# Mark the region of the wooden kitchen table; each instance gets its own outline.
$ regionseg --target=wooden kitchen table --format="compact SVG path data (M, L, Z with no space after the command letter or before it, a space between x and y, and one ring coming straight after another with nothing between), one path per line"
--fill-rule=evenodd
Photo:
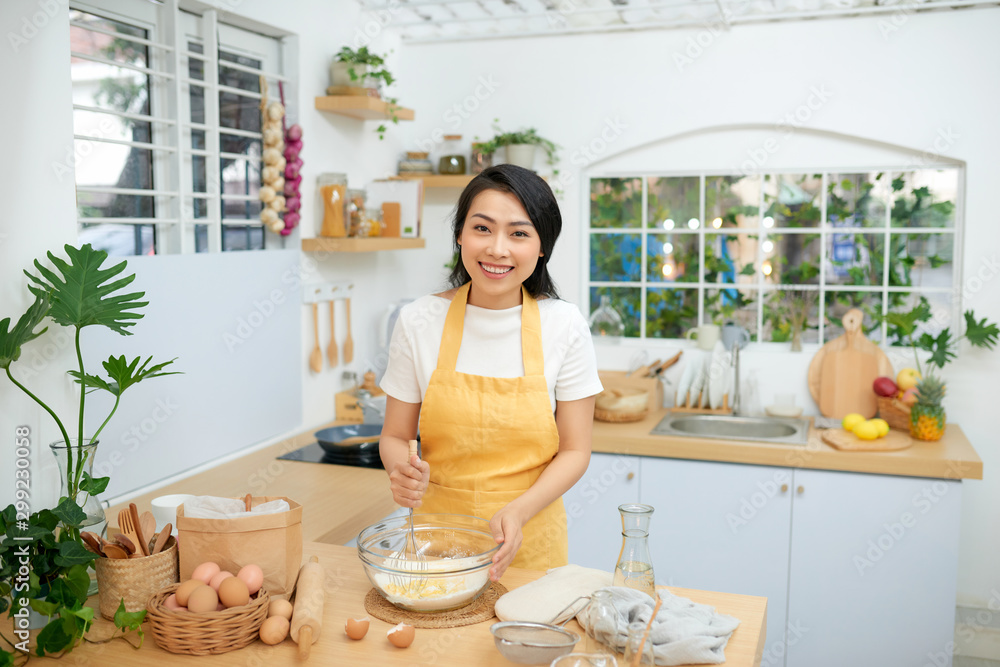
M372 618L369 632L364 639L356 642L345 637L344 626L347 618L366 616L363 600L371 587L364 573L355 548L308 542L304 546L304 560L316 554L326 571L326 599L323 628L319 639L313 646L308 664L317 665L415 666L419 665L493 667L508 667L513 664L502 657L495 647L489 628L496 619L468 626L442 629L417 629L414 643L408 649L397 649L387 642L386 633L392 624ZM157 647L148 632L143 647L137 651L120 638L101 644L84 644L62 659L32 659L31 664L56 666L71 664L154 664L160 667L202 664L223 667L249 667L298 664L297 646L289 639L277 646L268 646L258 641L243 649L215 656L193 656L168 653ZM670 592L715 607L719 612L734 616L742 621L725 650L727 667L755 667L760 665L765 637L767 599L760 597L674 588ZM511 568L501 581L509 590L541 577L543 572ZM108 636L115 631L114 625L98 616L89 636L96 640ZM574 619L566 627L584 636ZM581 651L585 646L585 638L577 646ZM88 604L97 607L95 596Z

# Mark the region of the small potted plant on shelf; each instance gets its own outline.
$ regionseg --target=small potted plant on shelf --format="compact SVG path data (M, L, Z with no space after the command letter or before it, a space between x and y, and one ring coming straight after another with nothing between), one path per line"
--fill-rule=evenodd
M345 45L335 56L330 66L330 79L331 85L327 90L327 95L363 95L383 99L388 105L386 110L392 123L398 124L398 99L384 95L384 88L390 86L396 80L386 67L384 57L368 50L367 45L355 50ZM383 140L387 127L381 122L376 128L379 139Z
M7 648L26 649L28 636L19 620L27 616L28 608L50 619L36 639L35 653L40 656L72 650L91 626L94 610L84 604L92 592L88 570L97 556L81 540L81 530L90 528L102 534L106 521L97 495L105 490L110 478L90 476L100 434L112 418L126 389L145 379L173 374L163 370L174 360L152 365L152 358L127 360L124 355L102 362L108 378L86 372L81 349L81 331L88 326L102 326L122 335L131 335L130 328L142 317L144 292L121 293L136 278L134 274L121 277L127 262L101 268L108 254L87 244L79 248L65 245L68 261L47 253L54 270L34 261L38 276L26 271L34 301L11 329L11 318L0 319L0 365L9 380L42 408L54 421L63 439L49 445L60 463L61 497L56 507L30 513L25 495L0 513L0 610L15 620L15 640L0 647L0 665L14 664L14 656ZM45 319L74 330L78 367L68 372L80 386L79 412L70 420L60 419L50 407L11 373L24 345L44 334L48 327L39 328ZM84 418L87 393L99 390L114 395L114 406L92 436L84 436ZM126 614L123 606L115 624L137 628L144 613ZM30 428L20 426L16 434L19 446L29 444ZM27 560L30 576L22 576L24 588L16 577ZM70 428L78 427L71 438Z
M889 338L910 346L914 353L915 368L903 368L893 383L885 382L886 378L876 380L876 393L879 393L879 411L890 413L889 418L903 417L908 424L911 436L918 439L935 441L942 437L946 422L946 413L942 403L946 390L946 383L933 369L942 370L947 363L956 357L957 343L964 338L975 347L992 350L1000 338L1000 326L985 319L977 320L972 309L964 312L965 334L954 339L950 328L944 328L936 337L926 332L914 338L919 324L930 321L932 314L930 303L921 296L919 302L907 312L889 312L882 319L887 323ZM921 366L918 350L929 353L926 374ZM887 419L892 425L893 419Z
M557 150L559 146L540 136L534 128L530 128L514 132L505 132L497 125L498 119L494 119L494 129L496 133L489 141L480 143L478 147L483 154L495 154L500 148L504 148L507 162L529 169L533 169L536 151L539 147L545 152L548 166L556 166L558 162Z

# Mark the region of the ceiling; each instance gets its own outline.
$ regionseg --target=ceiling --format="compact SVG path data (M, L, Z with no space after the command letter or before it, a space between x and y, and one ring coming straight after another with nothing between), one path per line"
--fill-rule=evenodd
M1000 5L997 0L583 0L359 0L363 9L410 43L468 41L487 39L674 28L701 28L709 33L728 30L735 26L752 23L857 16L882 16L885 20L884 30L888 33L902 25L909 13L929 11L950 11L962 8Z

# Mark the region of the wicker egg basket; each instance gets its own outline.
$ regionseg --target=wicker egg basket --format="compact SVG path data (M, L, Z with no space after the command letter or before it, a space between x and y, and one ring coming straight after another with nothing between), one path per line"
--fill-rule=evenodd
M878 396L877 399L879 416L887 422L891 428L907 432L910 432L910 408L895 398Z
M268 593L262 589L255 594L247 605L206 613L196 613L185 610L172 610L164 606L165 599L177 590L180 584L167 587L151 597L146 606L147 618L154 641L160 648L172 653L195 655L221 654L246 647L257 639L260 627L266 618L269 601Z

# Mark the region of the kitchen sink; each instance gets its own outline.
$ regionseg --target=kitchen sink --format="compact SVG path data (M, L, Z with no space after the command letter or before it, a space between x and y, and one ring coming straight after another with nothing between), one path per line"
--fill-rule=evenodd
M809 420L801 418L746 417L723 415L672 413L663 418L650 433L656 435L749 441L767 444L781 444L805 446L808 438Z

